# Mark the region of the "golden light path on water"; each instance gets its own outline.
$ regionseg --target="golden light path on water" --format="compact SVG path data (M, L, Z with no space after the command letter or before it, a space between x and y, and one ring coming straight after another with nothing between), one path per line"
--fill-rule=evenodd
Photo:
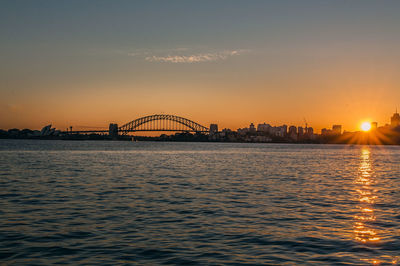
M373 167L370 148L367 146L362 148L361 152L357 178L354 181L358 198L357 213L354 217L353 231L355 240L361 244L370 245L378 245L381 240L380 234L374 225L374 223L377 219L375 215L375 204L378 199L376 186L378 185L378 180L376 180ZM389 262L396 265L399 262L397 257L393 258L390 257L386 258L380 257L382 258L361 258L362 261L376 265Z
M358 206L359 212L354 218L354 231L355 239L360 242L365 243L377 242L381 239L374 228L370 223L376 220L374 213L374 204L377 198L376 194L376 190L373 185L374 185L375 181L372 177L372 168L370 158L370 150L367 148L363 148L361 154L360 160L359 173L355 181L359 198L359 204Z

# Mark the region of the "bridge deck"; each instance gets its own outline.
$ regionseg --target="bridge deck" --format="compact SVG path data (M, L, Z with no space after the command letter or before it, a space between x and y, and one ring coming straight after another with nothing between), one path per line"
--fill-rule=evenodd
M202 131L186 130L168 129L152 130L154 129L140 129L136 130L124 130L119 132L195 132L206 133L209 131ZM109 133L109 130L82 130L78 131L62 131L62 133L67 134L71 134L90 133Z

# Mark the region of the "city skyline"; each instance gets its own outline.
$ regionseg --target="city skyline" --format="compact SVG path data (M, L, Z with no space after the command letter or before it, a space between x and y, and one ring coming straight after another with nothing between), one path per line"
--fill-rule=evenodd
M368 119L360 121L359 126L354 130L349 130L344 128L342 124L335 124L322 128L316 128L309 124L305 118L303 118L303 123L295 124L288 124L280 122L275 124L270 122L265 122L267 121L252 123L254 122L249 122L248 127L245 126L236 128L220 127L222 129L231 130L236 131L247 130L251 129L252 127L256 129L256 131L265 131L259 127L264 128L265 126L275 128L280 128L283 126L288 128L290 127L301 128L301 130L309 128L316 134L325 134L328 132L336 132L336 134L339 129L339 132L347 132L368 131L372 129L382 128L389 127L396 127L400 125L400 115L396 109L396 110L390 118L388 123L384 123L380 124L378 122ZM92 126L70 125L64 128L60 128L54 127L59 131L64 131L66 132L74 130L76 131L95 130L105 130L109 125L113 124L117 126L119 125L113 122L106 126ZM0 128L0 130L29 129L28 127L24 127L18 128L14 127L12 128ZM218 127L219 123L210 123L210 128L214 125ZM55 124L52 123L46 123L51 126ZM31 128L37 131L40 128ZM165 114L158 114L161 115L167 115ZM226 123L220 123L223 125Z
M156 136L159 132L164 133L173 131L182 132L208 133L211 135L222 132L235 132L246 135L248 133L267 133L274 136L285 137L292 134L299 136L307 135L310 137L319 135L324 136L334 135L339 136L343 134L363 132L366 133L374 133L370 136L380 135L379 131L394 133L399 130L400 124L400 114L396 111L390 118L390 122L380 126L377 121L363 121L360 125L359 130L353 131L345 130L341 124L335 124L330 128L322 128L320 132L314 131L314 128L304 118L304 125L290 125L282 124L278 125L270 124L265 122L256 124L252 123L247 127L234 129L225 127L221 130L216 123L211 123L208 128L196 122L186 118L174 115L166 114L158 114L141 117L120 125L114 123L110 123L107 130L105 127L76 127L70 126L64 130L55 128L51 124L44 126L41 130L25 128L23 129L13 128L8 130L0 129L1 134L10 134L16 136L20 133L24 136L28 137L57 135L84 134L100 133L102 135L107 132L109 136L118 136L120 130L125 135L132 132L136 133L144 132L150 136ZM172 126L171 123L177 123L177 126Z
M400 166L400 0L103 0L2 0L0 11L0 225L0 260L2 265L375 265L400 265L399 208Z
M71 126L106 127L111 122L120 124L145 115L156 113L181 114L203 124L216 123L222 128L242 128L253 122L302 126L304 119L317 131L340 123L345 130L356 131L365 120L383 125L390 122L387 118L395 109L400 99L399 81L400 53L397 48L400 43L398 1L387 1L383 4L373 1L340 1L331 2L311 1L257 1L250 3L235 1L214 3L210 1L199 3L189 1L149 2L122 1L115 5L106 1L98 1L95 6L88 2L72 1L62 4L44 1L38 3L5 1L0 12L3 21L0 26L1 54L2 61L0 75L0 128L39 128L50 123L61 129Z

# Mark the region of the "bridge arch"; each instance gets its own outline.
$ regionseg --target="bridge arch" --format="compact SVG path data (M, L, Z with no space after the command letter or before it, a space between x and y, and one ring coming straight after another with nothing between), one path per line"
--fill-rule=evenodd
M208 128L197 123L191 120L181 117L173 115L160 114L156 114L139 118L127 123L117 129L123 134L127 134L128 132L145 131L175 131L198 132L208 132L209 130Z

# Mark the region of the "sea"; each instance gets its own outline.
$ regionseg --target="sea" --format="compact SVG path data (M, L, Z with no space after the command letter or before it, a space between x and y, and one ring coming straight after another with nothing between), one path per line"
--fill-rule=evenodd
M14 140L0 140L0 265L52 265L56 264L79 265L400 265L400 146L395 146L229 143L150 142L110 141Z

